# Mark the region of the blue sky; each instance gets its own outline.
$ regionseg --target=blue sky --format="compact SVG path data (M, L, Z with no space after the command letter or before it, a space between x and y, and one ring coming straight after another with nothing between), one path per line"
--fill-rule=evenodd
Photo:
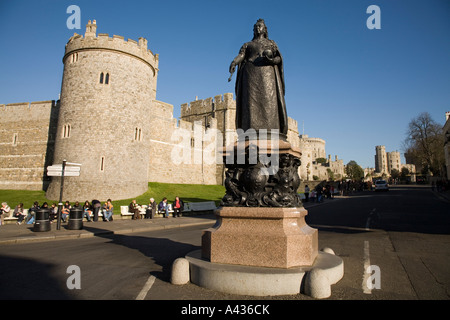
M326 140L326 154L337 155L346 163L353 159L363 167L374 167L375 145L385 145L387 151L402 151L402 144L409 121L423 111L429 112L434 120L443 125L446 111L450 111L450 0L323 0L195 1L166 0L162 1L83 1L79 0L63 1L50 0L42 1L0 0L0 104L58 99L62 79L64 46L75 31L83 35L88 20L97 19L97 33L115 34L136 40L140 37L148 38L150 50L160 55L157 99L174 105L174 116L179 117L181 103L234 91L234 81L227 83L229 65L243 43L251 40L254 22L260 18L265 19L270 38L277 42L284 59L287 114L298 121L300 133L306 134ZM73 3L81 8L81 30L69 30L65 24L70 15L65 11ZM381 11L381 29L368 30L366 9L371 5L378 5Z

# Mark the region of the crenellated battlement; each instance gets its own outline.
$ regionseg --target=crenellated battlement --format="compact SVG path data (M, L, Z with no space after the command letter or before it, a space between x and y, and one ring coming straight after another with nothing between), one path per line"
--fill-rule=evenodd
M125 40L123 36L114 35L110 38L109 34L102 33L96 34L96 21L91 22L90 20L86 28L86 32L84 36L75 33L68 41L65 48L65 54L63 60L65 64L67 57L76 52L86 50L110 50L134 56L144 61L152 67L157 73L159 61L159 54L153 54L151 50L148 49L148 40L142 37L137 41L131 39Z
M4 104L0 104L0 123L6 123L14 121L25 121L41 119L47 119L52 110L59 107L59 101L51 100L47 101L27 102L20 103Z
M292 131L298 135L298 122L294 119L290 117L288 117L288 128L291 132Z
M218 95L213 98L210 97L205 99L200 100L196 100L189 103L185 103L181 105L181 118L188 117L194 115L206 115L210 113L224 110L229 109L236 109L236 103L234 99L232 93L226 93L222 95Z

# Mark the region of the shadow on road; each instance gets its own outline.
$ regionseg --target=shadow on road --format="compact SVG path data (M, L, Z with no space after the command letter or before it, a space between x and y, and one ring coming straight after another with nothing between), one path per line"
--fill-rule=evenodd
M101 234L100 237L109 239L111 244L113 244L128 247L126 248L137 250L147 257L151 258L155 263L161 267L161 271L153 271L149 273L162 281L170 282L171 267L174 260L180 257L184 257L189 252L200 249L200 247L193 245L175 241L165 238L159 238L129 235L123 235Z
M316 225L327 231L353 233L370 231L370 229L381 229L387 231L412 232L432 234L450 234L450 203L437 198L429 188L421 186L394 186L387 192L373 192L367 191L354 193L349 197L337 200L329 200L325 203L307 208L308 212L306 220L309 225Z
M54 274L57 268L54 265L41 263L34 260L8 256L0 256L0 264L1 268L0 277L0 300L66 300L75 299L68 294L68 289L64 287L65 282L61 282Z

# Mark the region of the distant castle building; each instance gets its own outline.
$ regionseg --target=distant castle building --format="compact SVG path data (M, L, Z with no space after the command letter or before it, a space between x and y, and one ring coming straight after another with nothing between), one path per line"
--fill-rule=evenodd
M387 152L387 160L388 172L391 173L393 169L397 170L400 172L402 167L401 162L400 152L396 151L392 151L394 152Z
M208 129L215 129L222 134L222 144L218 148L233 143L236 138L235 116L236 112L236 103L231 93L182 104L180 120L173 118L173 105L156 100L157 79L159 71L159 56L148 49L148 42L143 37L136 41L119 36L97 33L97 25L94 19L88 22L84 36L76 34L66 44L63 60L64 66L60 100L0 105L0 189L47 190L47 198L55 200L59 198L60 178L47 177L45 170L47 166L61 163L65 160L82 164L80 177L65 177L64 188L64 200L119 199L132 198L147 191L149 182L209 184L223 184L224 165L204 161L212 153L203 139ZM322 164L317 164L316 158L325 158L325 140L299 136L297 122L289 117L288 142L302 150L300 176L304 180L317 176L321 179L328 179L330 171L343 177L344 167L342 160L331 161L331 156ZM173 157L183 159L178 162L173 162Z
M379 145L381 146L376 146L375 165L375 172L383 174L384 173L388 174L387 158L386 149L385 151L385 146Z
M375 159L375 170L374 174L377 175L382 176L383 174L388 175L392 173L392 170L396 170L400 173L403 168L409 169L407 170L414 176L415 174L415 166L412 164L401 164L401 157L400 152L396 151L390 152L386 152L385 146L381 145L375 148L376 152ZM415 177L412 176L412 181L415 181Z
M343 179L345 167L343 161L338 159L338 156L335 156L335 161L331 161L331 155L326 156L325 147L325 142L323 139L310 137L307 135L303 134L299 136L299 146L302 153L301 160L302 164L299 173L302 180L311 180L315 179L320 180L328 180L332 178L336 179ZM322 161L318 163L317 159L322 159Z

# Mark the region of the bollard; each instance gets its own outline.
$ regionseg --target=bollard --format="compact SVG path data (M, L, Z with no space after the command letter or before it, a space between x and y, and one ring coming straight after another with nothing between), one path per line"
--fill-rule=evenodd
M50 209L44 208L40 209L35 212L35 221L33 231L37 232L41 232L50 231L51 229L49 218Z
M68 229L71 230L81 230L83 227L83 210L80 208L71 208L69 214Z

